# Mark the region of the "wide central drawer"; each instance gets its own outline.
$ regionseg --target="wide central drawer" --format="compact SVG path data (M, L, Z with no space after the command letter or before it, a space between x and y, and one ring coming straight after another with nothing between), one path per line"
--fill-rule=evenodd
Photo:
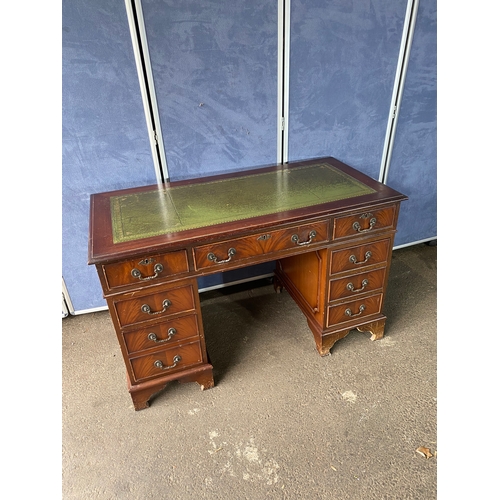
M152 354L130 359L133 375L136 383L145 379L172 374L197 364L202 363L203 359L200 341L195 341L190 343L172 347Z
M175 318L165 322L130 332L123 333L124 338L128 353L131 354L144 350L159 347L167 347L189 338L199 336L199 328L196 313L191 315Z
M129 298L121 298L113 301L112 303L115 310L119 325L122 328L135 324L139 324L143 322L162 319L174 314L195 309L195 302L192 284L173 288L165 288L155 293L138 295L131 293Z
M285 229L268 231L219 243L205 245L194 248L194 256L195 266L197 270L227 265L229 263L290 249L304 247L328 241L328 219Z

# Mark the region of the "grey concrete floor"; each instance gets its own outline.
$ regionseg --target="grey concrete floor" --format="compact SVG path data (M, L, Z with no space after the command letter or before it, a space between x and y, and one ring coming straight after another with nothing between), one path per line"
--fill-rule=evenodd
M388 317L384 338L371 343L370 334L354 331L334 345L330 356L320 358L304 317L286 291L277 295L269 281L201 293L202 308L207 346L214 369L215 387L202 392L196 383L181 384L173 382L151 401L151 407L136 413L126 387L125 370L108 311L67 317L62 322L62 491L64 499L268 499L432 499L437 498L436 247L423 244L394 251L384 312ZM434 456L426 459L415 451L422 446L430 449Z

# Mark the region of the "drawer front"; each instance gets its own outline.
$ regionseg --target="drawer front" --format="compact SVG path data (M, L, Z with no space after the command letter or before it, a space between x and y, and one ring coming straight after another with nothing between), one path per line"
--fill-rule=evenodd
M378 210L371 210L344 217L339 217L334 220L334 239L356 236L363 234L370 234L379 230L384 229L393 228L396 206L390 207Z
M108 264L102 266L104 276L109 289L117 288L133 284L142 285L156 282L169 277L183 273L188 272L189 268L186 250L179 251L139 258L118 263Z
M172 347L152 354L130 359L133 375L136 382L151 378L168 375L198 364L202 363L203 359L200 341L190 343Z
M328 241L328 221L327 220L285 229L266 232L215 244L201 246L194 249L194 259L196 269L223 267L228 263L289 249L304 247L315 244Z
M381 308L382 294L379 294L358 299L354 301L347 302L337 305L329 306L328 310L327 327L329 327L350 321L354 319L363 319L371 315L380 313Z
M168 347L186 339L199 336L199 328L197 318L195 314L187 316L173 319L169 321L131 332L128 332L123 334L128 353L131 354L144 350L162 346Z
M153 294L149 294L140 296L133 296L133 298L117 300L113 302L119 324L122 328L131 325L148 321L162 319L170 315L195 309L193 289L191 285L181 287L164 289Z
M331 280L329 284L329 302L339 299L349 297L354 297L362 293L372 292L383 288L385 280L386 268L381 269Z
M390 239L386 239L341 250L332 251L331 257L330 274L334 274L345 271L357 270L369 266L387 262L390 249Z

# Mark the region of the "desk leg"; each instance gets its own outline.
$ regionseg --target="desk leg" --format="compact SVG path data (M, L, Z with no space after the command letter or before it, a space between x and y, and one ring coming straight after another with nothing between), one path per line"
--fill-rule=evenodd
M132 385L129 377L127 373L128 389L134 405L135 410L138 411L149 407L149 399L155 394L159 392L166 386L168 382L164 382L160 384L156 381L136 385Z
M206 364L199 367L195 368L164 378L150 381L134 385L131 385L129 377L127 376L129 390L136 412L149 407L149 400L156 394L163 390L168 383L176 380L181 383L188 382L197 382L200 386L202 391L214 387L214 382L212 368L211 364Z
M199 373L191 375L188 375L178 380L181 383L193 382L197 382L200 386L201 390L206 390L214 387L214 381L213 377L212 368L208 369L205 369Z
M386 318L384 318L379 320L359 326L354 326L343 330L337 331L333 333L323 332L316 326L316 324L308 319L309 326L314 336L317 350L321 356L328 356L334 344L339 340L345 337L348 333L354 329L356 329L361 332L369 332L372 334L370 340L374 341L383 338Z
M154 388L142 389L142 390L135 387L130 389L129 390L134 406L135 410L137 411L145 409L149 407L149 399L155 394L163 389L167 385L165 384L159 387L155 386Z
M338 331L332 334L325 333L323 336L320 331L317 334L312 323L308 320L309 325L314 334L317 349L320 355L323 356L329 355L334 343L343 338L354 328L361 332L369 332L372 334L370 340L374 341L383 338L386 318L370 323L345 330Z
M278 274L274 274L273 279L273 283L274 289L276 293L282 293L283 289L285 288L283 284L277 275Z
M374 341L383 338L385 326L386 318L376 321L357 327L358 331L363 332L370 332L372 335L370 340Z
M331 334L325 334L312 322L308 319L308 323L309 327L313 333L316 345L316 349L321 356L325 356L330 355L330 352L334 344L339 340L345 337L350 331L350 329L338 331Z

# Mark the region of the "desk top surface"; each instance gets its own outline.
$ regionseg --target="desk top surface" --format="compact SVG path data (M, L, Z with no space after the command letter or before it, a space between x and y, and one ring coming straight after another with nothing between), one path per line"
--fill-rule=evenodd
M312 160L187 181L182 181L91 195L91 217L89 247L89 264L110 256L183 240L196 239L212 234L227 231L234 232L236 227L261 226L307 216L313 216L325 211L339 210L376 201L402 200L406 197L333 158L321 158Z

